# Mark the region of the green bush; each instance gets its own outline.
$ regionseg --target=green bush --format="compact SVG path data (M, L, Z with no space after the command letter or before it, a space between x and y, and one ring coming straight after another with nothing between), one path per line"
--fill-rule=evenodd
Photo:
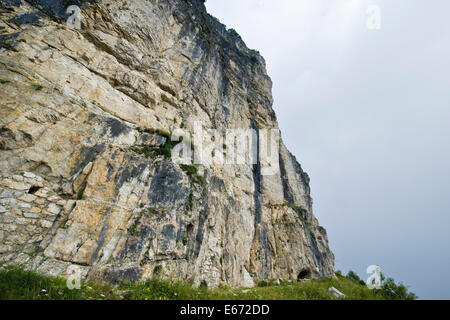
M380 295L386 300L414 300L418 298L414 293L408 291L407 287L401 283L400 284L396 284L395 280L391 278L387 278L381 273L381 279L382 285L381 289L374 289L374 292L379 295ZM346 278L363 286L366 286L366 283L362 280L360 278L355 272L350 270L347 275Z
M391 300L414 300L418 298L414 293L410 292L408 292L408 288L404 285L402 283L398 284L396 284L394 279L390 278L389 278L384 281L384 282L381 289L382 294L386 299Z
M361 279L360 278L354 271L350 270L347 274L347 278L356 282L359 282Z
M202 186L206 183L206 178L205 180L204 176L196 175L192 180L193 182L198 184Z
M133 223L128 230L128 234L132 236L136 236L137 234L137 227L139 226L140 222L140 217L138 217Z
M192 165L185 165L181 164L180 167L185 173L186 171L186 174L191 175L189 176L197 174L197 170L198 171L196 167Z
M170 140L170 134L162 131L155 131L160 135L166 137L165 143L159 146L132 146L128 149L136 153L141 154L148 158L152 157L153 158L160 156L162 156L166 159L171 158L171 151L179 142L175 141L175 142Z
M166 140L164 144L160 146L133 146L129 148L132 151L145 156L148 158L162 156L167 159L171 157L171 150L181 141L171 141L171 133L160 129L146 128L138 127L135 129L142 133L156 134L166 138Z

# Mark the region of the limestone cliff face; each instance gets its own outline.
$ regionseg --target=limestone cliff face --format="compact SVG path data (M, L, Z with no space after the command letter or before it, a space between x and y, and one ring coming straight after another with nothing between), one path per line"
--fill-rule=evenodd
M250 286L263 279L331 276L334 271L334 257L329 248L326 232L313 215L308 176L281 141L279 145L279 165L275 174L262 176L260 162L241 164L180 166L169 157L172 144L168 133L180 128L191 133L197 123L205 129L278 129L277 120L272 108L271 81L266 73L264 59L255 51L249 50L236 32L229 30L206 12L202 0L112 0L88 1L0 0L0 263L20 264L46 274L67 276L71 266L77 266L83 277L117 283L125 279L136 280L155 276L188 280L213 286L221 284ZM82 10L81 30L66 27L66 7L76 3Z

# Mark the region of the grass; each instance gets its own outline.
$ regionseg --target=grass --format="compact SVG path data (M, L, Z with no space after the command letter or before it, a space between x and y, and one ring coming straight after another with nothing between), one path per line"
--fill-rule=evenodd
M65 279L39 275L33 272L10 266L0 271L0 300L93 300L97 299L112 300L122 299L131 300L330 300L335 299L328 293L328 289L333 286L346 295L344 299L353 300L380 300L413 299L417 298L414 294L409 292L403 284L396 284L392 278L385 279L381 290L370 290L357 279L347 276L343 276L338 273L336 278L326 278L301 282L295 282L281 281L280 285L275 285L273 281L262 281L253 289L235 288L224 286L214 289L209 289L204 286L196 288L190 283L175 281L155 279L135 283L125 282L119 287L114 287L100 283L82 282L80 290L68 290ZM153 274L161 274L162 266L155 266Z
M140 222L140 217L138 217L130 227L128 230L128 234L132 236L136 236L137 234L137 227L139 226Z
M116 289L108 285L86 282L81 282L81 290L69 290L65 279L40 275L30 271L26 271L20 268L12 266L9 266L0 271L0 300L105 300L118 299L121 297L117 294Z
M166 139L166 142L161 146L157 147L153 150L153 154L156 156L162 156L166 159L172 158L171 157L171 151L173 148L178 142L174 142L169 139Z
M187 210L190 211L193 209L194 201L194 197L192 192L191 190L188 201Z
M142 260L141 259L140 266L145 266L145 265L149 260L149 251L147 250L144 255L144 257Z
M173 147L173 144L166 141L166 143L158 147L148 146L144 146L140 147L134 146L130 147L130 150L136 153L143 155L147 158L154 158L159 156L163 156L165 159L169 159L171 156L171 151Z
M205 180L204 176L196 175L197 176L193 177L193 182L198 184L202 186L206 183L206 178Z
M5 79L0 79L0 84L4 84L9 83L12 81Z
M39 84L35 83L32 83L31 86L34 87L35 90L38 91L42 90L43 88L43 86Z
M121 289L127 291L125 298L132 300L175 300L179 299L184 300L331 300L336 299L331 296L328 291L331 286L346 294L346 300L385 300L404 299L407 297L395 294L391 295L385 289L377 290L370 290L366 286L346 277L340 276L336 278L326 278L302 282L295 282L281 281L280 285L274 285L272 281L261 282L257 287L251 289L237 288L231 288L227 286L222 286L216 289L207 289L204 285L199 288L194 288L191 284L186 283L153 279L136 284L127 283ZM415 296L409 296L409 298L415 298Z
M197 169L195 166L191 165L187 165L181 164L180 167L186 174L190 176L195 175L196 175L198 170Z
M83 186L78 190L77 195L77 199L80 200L82 199L84 192L86 188L86 185Z
M192 182L198 184L202 186L206 183L204 176L198 175L198 168L192 165L188 165L180 164L180 168L192 179Z
M152 148L148 146L140 147L135 146L131 146L129 149L134 152L145 156L148 158L152 156Z
M171 152L174 147L180 142L171 140L171 134L165 131L157 129L137 128L138 131L142 133L146 132L152 134L157 134L166 138L165 143L159 146L133 146L128 149L134 152L143 155L148 158L154 158L159 156L163 156L166 160L167 159L171 158L172 153Z

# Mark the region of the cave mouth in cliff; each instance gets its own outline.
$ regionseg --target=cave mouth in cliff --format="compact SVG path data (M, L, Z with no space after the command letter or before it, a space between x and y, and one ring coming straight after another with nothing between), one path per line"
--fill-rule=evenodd
M34 194L42 187L36 186L31 186L28 191L28 194Z
M299 281L307 279L310 279L311 277L311 271L307 269L303 269L298 275L297 280Z

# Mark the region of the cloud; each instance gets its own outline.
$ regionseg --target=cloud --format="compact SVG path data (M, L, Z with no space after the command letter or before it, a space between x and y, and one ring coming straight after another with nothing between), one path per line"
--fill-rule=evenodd
M416 0L248 0L209 0L205 3L209 11L229 27L236 29L248 46L259 50L266 59L268 72L273 81L274 108L277 113L284 140L310 175L315 212L321 223L327 228L332 249L335 253L337 269L356 269L364 278L367 265L380 264L385 273L410 285L422 298L450 298L450 275L445 270L450 269L450 258L447 246L450 241L450 197L448 197L450 174L450 97L448 90L450 67L450 23L446 13L450 11L450 2L443 0L428 1ZM370 3L381 8L381 30L368 30L366 9Z

